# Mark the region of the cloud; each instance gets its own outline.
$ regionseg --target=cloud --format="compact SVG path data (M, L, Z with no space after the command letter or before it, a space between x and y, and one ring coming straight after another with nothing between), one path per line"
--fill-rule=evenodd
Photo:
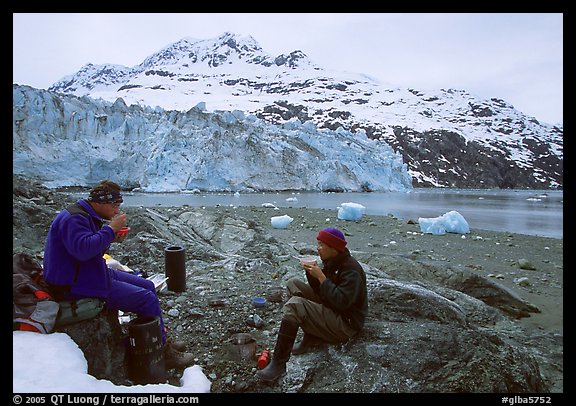
M65 76L72 74L89 62L97 64L110 63L131 66L141 63L147 56L184 37L203 39L214 38L227 31L242 35L251 35L263 49L274 55L300 50L321 67L367 74L400 87L436 89L441 88L458 88L486 98L499 97L517 106L525 106L526 112L545 122L553 123L563 121L562 111L563 17L560 13L243 13L28 13L13 15L13 82L45 89Z

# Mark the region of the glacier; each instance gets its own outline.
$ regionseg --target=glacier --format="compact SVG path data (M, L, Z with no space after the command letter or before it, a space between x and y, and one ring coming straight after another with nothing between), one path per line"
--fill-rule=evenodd
M409 191L412 187L411 177L401 156L382 140L369 139L363 130L320 129L311 121L301 122L296 117L277 126L240 110L208 112L202 102L187 111L164 110L160 107L128 105L120 97L113 102L52 92L14 84L13 89L13 172L39 179L46 187L90 186L104 179L111 179L130 189L148 192L175 192L193 190L212 192L298 191Z

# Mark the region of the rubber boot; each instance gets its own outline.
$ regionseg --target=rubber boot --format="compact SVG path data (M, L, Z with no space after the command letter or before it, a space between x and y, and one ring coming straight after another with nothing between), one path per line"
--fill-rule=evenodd
M290 319L282 319L272 359L269 365L265 368L257 372L256 374L259 379L267 383L272 383L286 372L286 363L289 359L290 355L299 327L298 323Z
M303 339L298 343L295 344L292 349L292 354L297 355L303 354L310 351L312 348L317 347L325 342L320 338L315 336L308 333L304 333Z

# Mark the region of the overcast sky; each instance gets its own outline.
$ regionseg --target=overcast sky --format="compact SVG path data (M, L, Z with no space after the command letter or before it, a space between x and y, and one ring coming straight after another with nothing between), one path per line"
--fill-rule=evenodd
M563 13L426 13L422 14L354 13L197 13L15 13L13 17L13 82L45 89L65 76L73 74L87 63L99 64L110 63L133 67L162 48L185 37L212 39L227 31L244 36L251 35L264 50L275 56L301 49L314 63L326 68L367 74L392 85L420 90L447 88L462 89L482 98L502 98L519 110L543 122L554 124L563 122Z

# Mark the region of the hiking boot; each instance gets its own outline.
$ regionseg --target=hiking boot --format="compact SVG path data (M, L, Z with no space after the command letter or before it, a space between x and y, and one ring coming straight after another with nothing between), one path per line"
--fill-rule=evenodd
M186 343L183 341L175 341L169 338L166 341L170 343L171 347L177 351L184 352L185 352L186 348Z
M194 358L193 354L184 352L178 351L170 341L167 341L164 347L165 369L171 369L175 368L180 369L184 369L194 364Z
M257 372L257 376L259 380L263 381L264 383L271 384L284 374L286 371L286 361L280 361L274 358L273 358L269 365L263 369Z

